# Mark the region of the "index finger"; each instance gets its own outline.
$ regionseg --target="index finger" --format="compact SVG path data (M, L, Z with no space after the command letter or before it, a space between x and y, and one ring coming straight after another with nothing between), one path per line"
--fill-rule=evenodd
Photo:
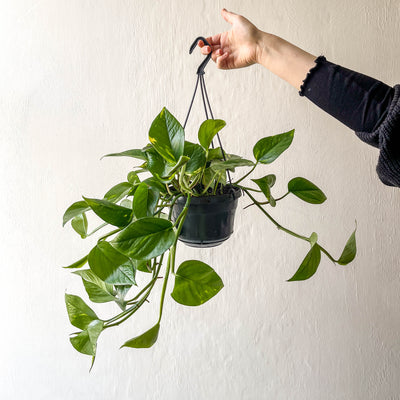
M211 46L219 45L220 43L220 41L221 33L219 33L213 36L207 37L206 39ZM205 46L205 44L201 39L198 43L198 44L201 48Z

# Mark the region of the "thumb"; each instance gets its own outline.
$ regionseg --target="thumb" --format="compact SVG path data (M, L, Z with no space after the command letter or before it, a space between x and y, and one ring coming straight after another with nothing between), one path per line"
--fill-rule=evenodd
M231 24L233 24L236 16L238 15L232 12L229 12L227 9L223 8L221 12L221 14L226 21Z

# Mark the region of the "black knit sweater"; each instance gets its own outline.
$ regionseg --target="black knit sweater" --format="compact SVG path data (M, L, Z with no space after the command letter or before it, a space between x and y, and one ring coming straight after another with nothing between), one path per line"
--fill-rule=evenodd
M386 185L400 187L400 84L393 88L375 79L329 62L322 56L315 59L316 65L309 72L300 90L300 95L308 98L322 109L355 131L357 136L366 143L378 148L380 151L376 170L381 181Z

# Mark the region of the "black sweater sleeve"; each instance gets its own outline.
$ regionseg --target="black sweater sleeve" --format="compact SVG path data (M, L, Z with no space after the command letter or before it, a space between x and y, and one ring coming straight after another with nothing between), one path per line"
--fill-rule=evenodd
M379 148L380 152L377 167L377 173L382 182L387 185L400 187L400 84L393 88L375 79L329 62L322 56L315 60L316 64L309 72L300 90L300 95L305 96L322 109L356 132L357 136L366 143Z

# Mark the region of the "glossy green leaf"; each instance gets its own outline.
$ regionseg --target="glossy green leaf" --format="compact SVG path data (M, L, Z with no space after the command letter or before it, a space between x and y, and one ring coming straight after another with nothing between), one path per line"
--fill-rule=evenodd
M215 174L211 169L212 168L206 168L203 174L202 180L202 184L205 186L209 186L214 177L214 173Z
M91 301L97 303L102 303L116 300L113 294L113 285L107 283L102 280L90 269L74 271L73 273L79 275L82 279L83 284L88 295Z
M141 335L129 340L122 345L121 348L123 347L138 348L149 348L154 345L154 344L157 340L159 332L160 326L158 322L157 324Z
M132 189L132 184L128 182L121 182L113 187L104 195L104 199L114 203L118 202L120 200L128 194Z
M229 159L225 161L221 160L218 160L212 161L212 168L214 171L218 171L230 169L238 167L247 166L252 166L255 164L250 160L249 160L241 158L235 158L233 159Z
M158 218L146 217L133 222L116 236L112 241L113 245L119 250L128 256L135 259L151 259L162 254L171 247L175 239L175 234L172 223L168 220Z
M147 167L153 176L158 178L159 179L163 176L167 174L167 170L173 168L170 166L174 164L168 164L166 160L157 152L153 149L152 150L147 152L148 160Z
M205 150L208 150L213 139L216 134L226 125L225 121L217 119L208 119L202 123L199 129L198 134L198 138L199 142Z
M80 238L86 238L87 234L88 224L87 218L85 213L82 213L72 219L71 224L72 228L82 237Z
M115 204L109 201L105 200L86 198L84 196L84 199L87 204L95 213L97 215L106 222L112 225L119 227L123 227L129 224L132 218L132 210Z
M160 114L154 120L150 128L149 135L149 140L157 152L169 163L175 164L183 154L184 146L184 131L181 125L169 111L164 107Z
M140 183L140 180L137 174L137 171L130 171L127 176L128 183L135 185Z
M253 182L257 184L257 185L264 194L272 207L276 207L276 202L271 193L271 187L275 184L276 180L276 176L272 174L270 174L258 179L252 179Z
M88 258L90 269L102 280L108 283L116 285L135 284L135 278L132 263L128 257L117 250L109 243L105 241L101 241L90 251Z
M205 166L206 162L206 152L200 145L186 141L185 140L184 153L185 156L189 157L186 167L185 173L189 175L195 174L200 172Z
M266 164L272 163L278 157L289 147L292 142L294 134L294 130L289 131L278 135L266 137L258 141L255 145L253 149L253 153L256 160L261 163Z
M63 218L63 227L70 220L75 217L80 215L84 212L90 210L90 208L85 201L80 201L73 203L65 212Z
M135 260L135 266L137 270L143 272L147 273L151 273L152 272L151 267L151 261L149 260Z
M62 267L64 268L71 269L80 268L86 264L87 263L88 255L86 255L79 260L68 266Z
M310 242L311 246L315 246L313 245L316 244L318 240L318 236L316 232L313 232L310 236Z
M151 151L147 153L149 161L148 162L147 167L150 172L161 181L165 183L170 182L181 167L189 161L189 158L186 156L181 156L177 162L172 164L168 162L155 151Z
M221 147L219 147L212 149L208 149L207 157L207 161L210 161L216 159L223 159L223 153Z
M357 250L356 243L356 230L354 230L347 242L343 251L340 257L337 262L341 265L346 265L353 261L356 255Z
M145 183L152 189L161 193L167 193L166 187L164 183L163 185L160 181L153 177L151 177L144 180L142 181Z
M203 304L217 294L224 287L222 280L218 275L209 265L197 260L187 260L181 264L176 272L174 289L171 295L178 303L189 306L197 306Z
M163 178L169 178L174 176L179 170L184 165L189 161L189 157L185 156L181 156L176 164L171 167L173 168L168 169L162 177Z
M306 280L313 276L317 270L320 262L321 257L321 253L320 248L318 244L314 244L311 248L302 262L299 268L293 276L287 281L295 281Z
M130 157L143 160L146 160L146 156L143 150L139 149L131 149L133 150L128 150L121 152L117 153L113 153L105 155L101 158L108 157L119 157L123 156Z
M88 355L95 356L96 354L97 342L98 338L104 327L104 322L100 320L94 320L89 324L87 328L78 334L74 334L70 337L70 341L73 347L79 352Z
M123 207L127 208L132 209L133 203L132 204L132 200L129 199L125 199L121 201L120 205Z
M288 191L292 193L299 198L306 202L313 204L321 204L327 199L324 193L315 185L311 182L304 178L298 177L292 179L288 184Z
M86 329L89 324L93 321L98 319L98 318L94 311L78 296L67 294L65 294L65 301L68 314L71 324L76 327L80 329Z
M148 216L152 216L153 214L159 198L159 194L147 186L146 182L142 182L138 187L135 194L133 201L133 212L137 219Z
M117 294L117 295L120 300L124 300L124 299L126 295L129 291L131 289L132 285L119 285L115 286L115 287Z

